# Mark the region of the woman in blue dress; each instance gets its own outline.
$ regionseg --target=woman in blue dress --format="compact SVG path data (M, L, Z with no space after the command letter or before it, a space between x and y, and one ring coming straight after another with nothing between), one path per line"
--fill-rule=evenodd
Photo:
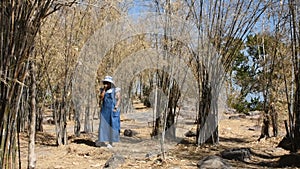
M100 101L102 102L101 106L100 117L100 121L98 135L98 141L96 142L96 146L101 146L105 145L105 142L108 142L107 147L111 149L113 142L119 142L120 136L120 111L119 107L120 103L120 88L116 88L114 84L113 79L111 76L107 76L102 80L103 84L103 88L100 89Z

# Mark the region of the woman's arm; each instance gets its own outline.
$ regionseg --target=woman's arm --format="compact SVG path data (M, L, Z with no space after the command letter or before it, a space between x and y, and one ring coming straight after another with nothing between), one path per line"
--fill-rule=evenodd
M105 89L103 88L101 88L100 91L100 101L102 101L104 97L105 93Z
M120 92L117 92L116 95L116 103L115 107L118 108L120 104L121 99Z
M117 111L118 107L119 108L121 100L120 88L116 88L116 95L115 93L116 103L114 109L114 111Z

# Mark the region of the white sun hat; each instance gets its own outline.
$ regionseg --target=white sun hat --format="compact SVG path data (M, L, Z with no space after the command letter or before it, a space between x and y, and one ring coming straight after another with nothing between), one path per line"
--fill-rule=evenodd
M110 76L105 76L105 78L101 81L104 82L110 82L113 86L114 84L114 82L112 77Z

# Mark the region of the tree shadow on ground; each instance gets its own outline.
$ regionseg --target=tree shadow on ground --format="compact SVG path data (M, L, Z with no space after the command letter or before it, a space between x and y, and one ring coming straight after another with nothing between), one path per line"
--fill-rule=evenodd
M240 160L242 161L236 160L227 160L232 167L241 168L249 168L253 169L260 168L275 168L296 167L300 167L300 154L296 154L278 155L276 156L271 154L259 153L249 148L251 155L250 159ZM220 152L224 150L234 148L232 147L228 147L221 145L209 145L197 147L194 139L183 139L179 144L178 142L179 147L179 151L177 151L176 156L181 159L185 159L192 160L196 162L207 156L214 155L221 156ZM220 138L220 141L224 142L228 141L229 142L235 142L240 144L249 142L247 140L236 138Z
M263 154L255 152L253 150L249 150L251 151L251 158L248 160L246 160L238 161L245 165L247 168L251 166L255 166L265 168L279 168L296 167L300 167L300 155L298 154L289 154L276 156ZM236 162L234 163L230 163L235 167L241 168L240 167L242 166ZM256 158L256 161L262 161L260 162L256 162L252 160L250 160L254 158Z
M96 147L96 146L95 142L87 139L76 139L72 141L73 143L80 144L84 144L88 146L95 147Z
M235 138L230 137L228 138L220 137L219 140L221 142L228 142L243 143L249 143L250 141L245 140L247 139Z
M178 143L179 146L180 144L183 145L189 145L196 146L195 142L188 139L186 139L182 138Z
M280 158L276 161L265 161L257 163L256 165L263 167L275 168L279 168L296 167L300 167L300 155L298 154L286 154L288 155L276 156L271 156L266 158L264 155L264 159L269 159ZM255 163L244 162L247 164L250 164L255 165Z
M211 148L209 144L208 147L204 148L205 147L197 147L197 145L195 141L195 137L191 138L183 138L177 145L176 151L172 152L172 153L176 154L176 157L180 159L185 159L195 161L197 161L205 157L206 156L215 154L215 151L213 150L208 150Z
M50 146L54 147L57 146L56 139L56 137L52 134L51 134L44 132L37 132L36 135L36 143L37 143L41 145Z
M300 155L298 154L287 154L289 155L284 155L280 157L280 158L276 163L278 167L300 167Z
M274 159L279 158L282 156L277 156L269 155L258 153L250 149L252 151L250 151L252 156L254 156L264 159Z
M187 125L193 125L198 124L194 121L188 121L184 123Z

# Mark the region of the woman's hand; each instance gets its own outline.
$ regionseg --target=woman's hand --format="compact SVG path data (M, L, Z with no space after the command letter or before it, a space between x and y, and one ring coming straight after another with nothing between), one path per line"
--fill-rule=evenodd
M100 100L103 100L105 94L106 88L104 87L100 89Z

